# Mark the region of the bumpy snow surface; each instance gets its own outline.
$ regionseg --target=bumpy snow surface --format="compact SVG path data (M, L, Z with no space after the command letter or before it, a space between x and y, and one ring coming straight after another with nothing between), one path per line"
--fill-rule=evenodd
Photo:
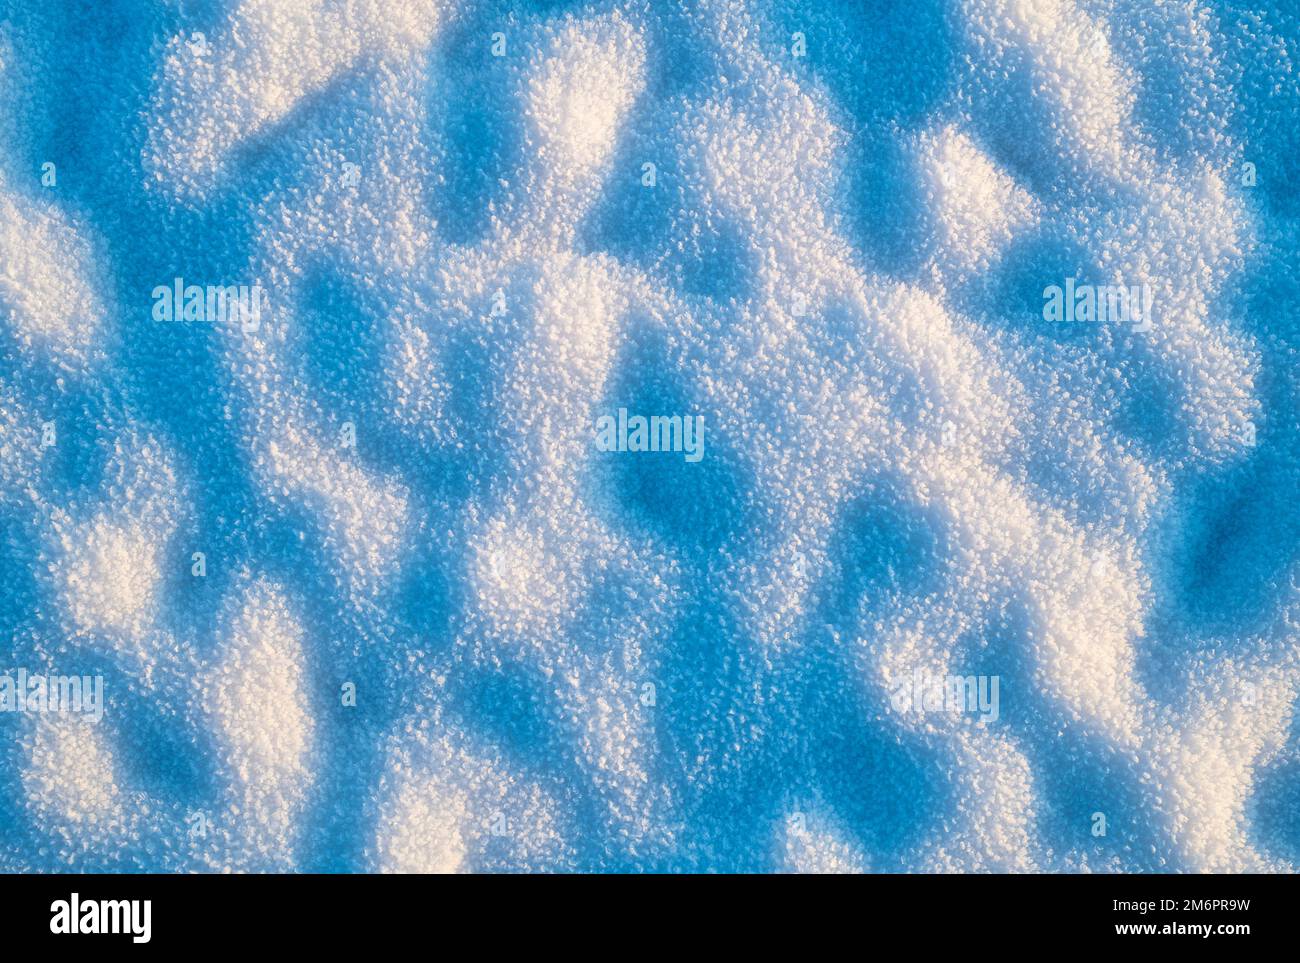
M1300 858L1298 403L1300 16L1291 0L726 0L515 4L453 0L4 0L0 5L0 613L8 674L101 678L103 713L0 699L0 870L259 871L1293 871ZM633 419L657 414L700 425L696 450L638 451ZM1133 290L1109 315L1051 314L1049 288ZM231 288L228 310L185 291Z

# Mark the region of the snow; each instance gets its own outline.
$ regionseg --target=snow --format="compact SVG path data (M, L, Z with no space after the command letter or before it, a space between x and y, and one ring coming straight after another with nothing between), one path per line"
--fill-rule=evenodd
M0 597L12 670L105 677L105 719L0 712L0 867L138 871L1294 871L1300 856L1296 814L1300 460L1296 176L1300 17L1283 4L946 0L866 17L850 4L785 0L472 6L428 0L232 0L202 5L5 5L0 16ZM173 280L265 290L260 323L153 321L151 290ZM595 423L617 412L703 418L705 455L599 450ZM1151 323L1046 321L1043 290L1067 281L1150 289ZM916 675L999 678L998 718L891 709L891 694Z

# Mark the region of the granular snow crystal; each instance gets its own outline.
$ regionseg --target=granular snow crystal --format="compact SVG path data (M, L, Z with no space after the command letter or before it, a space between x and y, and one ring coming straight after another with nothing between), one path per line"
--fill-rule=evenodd
M1283 0L1006 0L465 3L448 0L269 0L112 4L0 0L0 624L0 871L377 872L1295 872L1300 865L1300 512L1300 8Z

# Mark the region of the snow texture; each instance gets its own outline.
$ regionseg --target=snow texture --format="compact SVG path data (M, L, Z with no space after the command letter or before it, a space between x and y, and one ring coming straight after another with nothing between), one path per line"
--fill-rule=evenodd
M401 0L161 0L155 3L0 0L0 612L8 671L104 677L103 721L67 712L0 711L0 871L1186 871L1295 871L1300 860L1300 516L1294 508L1300 472L1300 13L1288 0L704 0L682 3ZM704 418L704 456L600 449L594 424L619 411ZM1144 322L1047 320L1044 289L1067 282L1147 289ZM262 291L261 314L159 319L156 290L177 280ZM997 679L997 714L899 709L914 678Z

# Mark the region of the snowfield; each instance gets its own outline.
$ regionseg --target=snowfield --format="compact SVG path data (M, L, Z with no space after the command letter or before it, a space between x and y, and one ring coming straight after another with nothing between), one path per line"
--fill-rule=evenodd
M400 0L240 0L77 3L0 0L0 622L8 676L102 678L102 720L0 683L0 871L1294 872L1300 864L1300 363L1300 10L1285 0L703 0L681 3Z

